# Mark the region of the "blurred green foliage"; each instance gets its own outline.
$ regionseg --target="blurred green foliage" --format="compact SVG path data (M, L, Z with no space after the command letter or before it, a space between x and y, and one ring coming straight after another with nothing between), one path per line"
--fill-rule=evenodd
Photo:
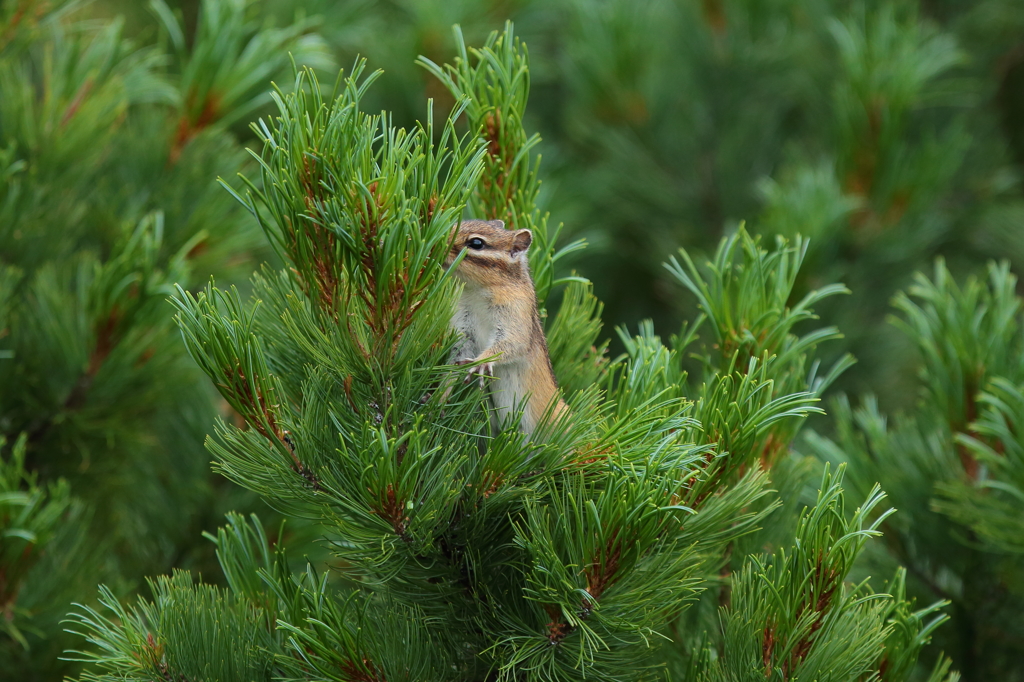
M590 244L573 265L594 280L606 322L631 324L652 317L659 327L675 328L694 303L675 295L662 264L677 247L709 251L744 219L758 233L808 236L812 241L798 296L827 282L845 282L854 295L822 306L821 316L847 334L845 348L855 354L861 366L839 382L844 388L877 391L884 407L907 407L914 397L910 344L885 322L889 299L937 255L944 255L955 276L964 275L993 257L1008 258L1014 268L1024 262L1024 196L1019 176L1024 148L1024 18L1017 0L855 2L850 0L811 0L799 3L759 0L264 0L264 12L280 21L299 11L323 17L322 35L343 65L359 54L386 72L369 100L406 125L421 116L424 94L450 104L448 93L413 63L419 54L439 63L455 52L450 26L457 22L471 44L511 18L531 51L530 127L541 132L547 170L541 200L571 238L584 237ZM110 0L93 6L111 12L130 11L142 31L147 19L134 4ZM180 0L185 19L197 16L197 0Z
M203 442L221 408L182 346L167 299L174 283L193 286L214 274L226 280L243 280L269 254L248 214L215 182L218 175L231 179L251 161L229 127L269 102L267 80L292 72L290 54L315 66L333 68L333 60L309 20L278 29L264 27L251 2L212 3L186 45L180 20L165 6L154 3L148 29L135 30L119 18L103 18L102 7L73 2L0 1L0 444L7 509L0 511L0 679L53 679L71 668L57 658L69 642L60 623L75 600L89 600L100 580L121 596L139 587L145 575L184 565L202 569L216 564L200 532L213 529L226 510L254 502L211 472Z
M801 513L802 488L813 486L813 459L790 456L789 445L829 384L850 365L847 356L820 372L814 351L839 336L833 327L808 328L815 304L846 289L827 285L788 307L808 242L760 239L740 230L708 261L681 250L669 269L700 301L696 319L666 345L646 322L635 337L619 328L626 355L611 359L598 352L599 306L585 280L570 279L561 303L544 320L569 413L543 423L526 439L516 418L492 423L486 393L449 359L456 340L449 319L459 288L442 266L453 219L462 210L533 228L535 244L528 257L540 284L538 302L547 309L550 274L568 251L551 248L556 233L536 207L536 138L522 127L530 71L524 50L509 24L478 49L461 45L454 65L427 68L463 102L433 138L434 118L406 131L359 108L372 80L359 64L329 99L308 70L300 72L294 92L278 97L279 116L260 122L261 165L238 199L251 210L288 266L262 270L248 303L232 288L177 293L178 322L191 355L246 424L220 423L209 448L223 474L291 514L320 517L336 558L333 586L312 569L293 573L280 542L272 553L259 522L233 516L215 539L228 590L196 584L183 572L153 583L154 598L127 606L102 593L102 609L78 608L70 620L85 639L86 681L216 679L531 681L577 680L908 679L932 631L945 621L941 600L919 610L907 595L902 570L878 593L867 582L847 583L860 554L890 514L876 485L854 511L843 493L844 466L823 472L818 493ZM927 680L956 682L941 657ZM701 361L692 378L683 365L692 347ZM466 136L452 134L463 110L469 122Z
M887 2L742 0L556 0L355 2L300 2L325 17L324 36L344 64L359 53L385 72L370 98L406 123L422 116L423 95L448 103L447 94L412 63L417 54L439 62L455 52L449 26L457 22L472 43L510 17L530 49L532 90L526 126L541 132L546 171L538 205L565 224L565 240L585 238L590 247L568 258L593 283L606 323L632 325L647 317L666 335L691 315L701 296L681 296L663 262L680 247L707 254L742 221L759 234L809 237L807 254L791 290L790 306L833 282L842 282L852 294L820 300L814 307L824 323L838 328L846 339L823 349L826 363L852 352L859 364L836 380L837 388L865 396L877 415L907 409L918 422L943 422L938 440L934 425L892 447L893 457L917 473L863 478L863 494L877 479L896 501L904 531L890 534L896 562L910 566L909 589L924 602L953 597L953 625L939 636L969 680L1008 674L1024 647L1009 617L1019 591L1019 564L1004 552L1013 531L979 512L1020 513L1011 493L985 487L956 452L978 452L977 461L994 463L993 478L1015 486L1015 468L984 448L1010 452L1017 403L1005 396L1011 384L986 384L995 375L1018 381L1019 354L1000 327L960 336L946 322L922 323L901 296L896 306L909 314L910 330L888 323L898 291L926 294L914 271L930 271L937 255L944 258L938 305L961 305L961 322L982 304L975 283L959 294L948 289L996 257L1018 272L1024 264L1024 15L1017 0L891 0ZM962 345L945 353L989 368L951 378L929 348L944 341ZM840 459L869 466L878 453L847 445ZM972 535L1002 538L1001 549L970 550ZM297 3L268 1L267 11L285 17ZM1002 300L1015 301L1004 274ZM1003 429L1003 439L981 437ZM837 428L822 419L823 433ZM848 428L839 408L839 430Z
M287 50L316 67L352 63L358 53L386 72L367 96L366 110L387 108L402 126L424 117L424 95L447 109L451 94L414 61L420 55L442 64L456 52L451 26L457 23L471 45L510 18L530 49L532 90L525 128L541 132L546 171L535 208L565 224L562 242L585 239L589 248L567 255L565 262L593 280L606 328L650 318L666 336L706 300L678 292L687 270L662 266L679 247L708 254L744 220L752 233L810 238L802 266L787 291L789 306L837 281L852 293L815 301L822 323L846 335L821 349L826 363L852 352L859 365L835 379L835 386L867 397L858 408L835 402L838 421L811 445L824 457L867 462L847 475L867 490L878 480L901 509L893 556L909 567L908 587L928 602L948 596L958 608L999 602L1016 583L1015 492L1021 489L1015 430L1021 411L1017 346L993 342L1007 327L972 329L965 322L986 294L1012 308L1017 300L1006 271L987 294L977 282L951 290L993 257L1024 266L1024 15L1019 0L805 0L240 0L216 5L234 12L203 15L199 1L96 0L88 4L0 0L0 331L20 320L18 336L0 337L0 431L10 446L26 433L24 461L48 481L67 480L83 523L93 524L100 547L116 547L102 579L161 571L187 561L199 531L225 507L201 446L215 407L171 329L163 299L172 281L194 287L216 272L219 283L244 279L267 253L258 249L252 222L211 178L232 179L248 162L241 147L254 139L247 123L268 111L268 79L291 81ZM950 653L969 661L976 628L956 626L945 643ZM893 297L903 289L937 307L896 299L907 327L888 324ZM997 587L992 595L955 587L972 575ZM914 281L914 271L931 270L936 255L945 261L934 281ZM908 410L908 423L886 430L885 412ZM986 462L1003 488L969 475ZM984 546L942 562L947 547ZM1020 647L1017 633L991 661ZM982 358L987 370L955 374ZM612 350L636 349L625 333ZM960 525L928 531L950 518ZM702 359L679 358L697 369Z

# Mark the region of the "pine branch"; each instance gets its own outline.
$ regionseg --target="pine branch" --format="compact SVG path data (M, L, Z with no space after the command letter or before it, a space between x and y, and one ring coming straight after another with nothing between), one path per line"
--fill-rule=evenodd
M442 67L422 56L417 61L441 82L458 102L466 101L465 115L471 131L478 135L486 152L481 177L469 202L469 209L473 217L504 220L508 229L530 229L534 235L530 261L539 306L543 307L553 287L573 281L585 282L579 277L555 278L554 267L560 259L586 246L582 239L556 250L555 246L562 230L562 224L551 231L548 227L548 214L542 214L537 202L540 189L539 168L542 157L533 151L540 142L539 134L527 135L523 123L530 87L527 47L515 36L511 22L507 22L503 32L492 32L482 48L467 48L460 29L457 25L454 30L458 54L454 64Z
M272 101L265 85L286 74L289 67L297 64L320 70L332 69L335 65L324 41L315 31L319 24L316 20L300 20L282 28L262 27L252 19L252 0L207 2L201 3L195 38L186 46L182 21L163 0L150 0L150 8L162 24L177 57L179 74L177 93L178 120L169 158L171 165L179 160L183 149L200 131L214 124L229 125L251 114Z
M672 267L678 279L701 297L702 314L666 346L647 323L620 359L607 364L597 340L599 304L582 281L571 285L550 327L554 365L569 376L568 417L525 436L514 421L493 423L487 395L449 361L456 340L449 324L459 292L449 266L452 227L466 211L537 230L540 247L530 256L543 302L556 282L553 264L561 257L538 209L536 140L521 124L530 84L526 53L509 26L447 68L420 61L456 95L456 108L436 130L428 107L426 122L407 130L360 110L375 76L364 77L362 61L327 97L310 70L299 71L294 92L274 94L279 114L256 125L258 175L234 196L252 213L287 266L261 272L246 303L235 289L177 290L178 322L188 351L243 421L220 425L208 444L219 470L284 512L317 521L337 559L329 575L311 567L293 575L281 546L272 552L260 524L234 516L215 539L228 589L197 585L182 573L153 582L154 599L125 607L104 592L104 611L82 608L74 618L90 649L79 658L95 662L84 679L159 676L385 680L571 679L640 680L661 676L672 626L718 578L726 554L744 562L737 550L781 504L767 488L770 465L778 466L803 420L848 361L819 377L810 354L838 333L829 327L797 335L796 325L815 319L811 308L843 287L825 287L790 306L805 242L765 249L744 233L726 241L708 267ZM746 564L722 610L721 657L693 651L704 679L759 675L856 678L889 669L905 671L933 627L904 601L898 576L891 596L844 584L855 559L888 513L873 514L882 494L872 488L864 505L847 519L839 477L825 476L819 498L801 517L793 546ZM690 387L684 358L709 323L700 388ZM470 132L457 135L456 121L465 113Z
M734 585L732 603L721 610L723 627L718 660L705 663L701 679L733 679L743 671L762 670L765 679L788 679L806 676L836 675L844 679L855 679L875 673L882 679L902 679L934 630L946 617L925 621L941 604L913 613L905 600L902 574L897 574L890 594L872 592L865 582L848 589L843 583L868 538L881 534L876 529L889 513L873 514L872 510L884 497L876 487L862 506L846 519L842 487L843 467L833 476L826 469L816 504L803 512L792 551L782 550L772 557L752 558L738 575ZM841 644L832 637L844 632Z

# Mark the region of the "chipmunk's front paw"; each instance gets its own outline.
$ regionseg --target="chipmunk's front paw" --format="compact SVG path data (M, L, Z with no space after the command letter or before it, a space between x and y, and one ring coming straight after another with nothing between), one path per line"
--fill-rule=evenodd
M485 384L485 377L494 377L494 362L487 362L470 368L463 382L468 383L476 376L478 380L480 388L484 388ZM460 364L470 364L471 360L460 361Z

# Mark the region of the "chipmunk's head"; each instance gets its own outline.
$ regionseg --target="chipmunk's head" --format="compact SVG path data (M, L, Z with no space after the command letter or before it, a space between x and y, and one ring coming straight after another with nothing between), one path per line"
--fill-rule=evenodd
M526 253L532 241L532 234L528 229L506 230L503 221L467 220L456 226L453 244L445 263L449 266L461 252L465 254L456 271L456 275L465 282L486 286L499 285L514 280L530 281Z

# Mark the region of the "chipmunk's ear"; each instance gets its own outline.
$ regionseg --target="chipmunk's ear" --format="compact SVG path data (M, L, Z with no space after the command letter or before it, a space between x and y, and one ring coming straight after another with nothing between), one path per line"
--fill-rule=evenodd
M510 252L511 257L515 258L528 249L532 242L532 234L530 230L526 229L522 229L515 232L512 245Z
M505 222L502 220L492 220L490 221L486 221L487 224L498 229L505 229Z

